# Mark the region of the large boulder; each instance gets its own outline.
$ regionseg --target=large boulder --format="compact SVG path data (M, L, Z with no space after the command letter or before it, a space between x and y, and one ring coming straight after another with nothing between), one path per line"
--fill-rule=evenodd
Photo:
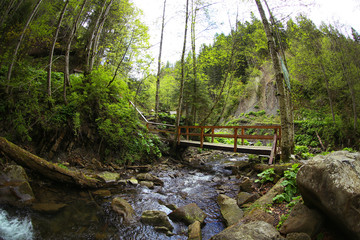
M236 200L222 194L219 194L217 198L217 202L220 207L220 210L223 217L227 226L229 226L236 223L237 222L242 218L244 214L242 210L238 207Z
M229 227L224 230L211 238L210 240L278 240L283 239L273 225L262 221L256 221L254 222L244 223L240 222Z
M141 220L143 223L151 225L157 227L165 227L168 231L172 231L173 229L173 227L170 222L166 213L161 211L149 210L147 210L142 213Z
M25 171L21 166L17 165L9 165L4 168L3 171L0 171L0 203L4 203L16 206L20 206L29 205L35 200L35 197L31 187L28 181L28 177Z
M117 197L113 199L111 205L112 209L122 217L124 222L129 222L133 221L135 216L135 212L131 205L125 200L119 197Z
M195 203L191 203L182 207L180 207L171 212L168 216L169 216L171 220L184 222L185 224L189 225L195 222L195 221L199 221L202 225L206 217L206 215Z
M314 237L319 231L323 223L323 219L321 215L315 210L310 209L304 205L299 203L294 206L289 216L279 230L282 234L297 233L305 233L310 236Z
M360 239L360 153L350 153L346 151L342 151L332 153L326 156L317 156L307 162L308 163L301 167L297 175L297 184L300 191L306 204L318 208L342 229L348 233L350 239Z

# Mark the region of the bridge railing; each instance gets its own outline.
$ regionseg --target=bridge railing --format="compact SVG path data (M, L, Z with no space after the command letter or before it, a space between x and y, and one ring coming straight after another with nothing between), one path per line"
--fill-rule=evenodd
M281 136L281 126L277 125L270 126L181 126L177 129L178 137L177 141L180 143L181 136L185 136L187 141L192 137L200 138L200 147L202 148L206 137L210 137L213 143L215 138L229 138L234 140L234 152L236 152L238 143L238 139L241 139L241 145L244 145L245 140L255 139L253 140L273 140L272 145L274 154L276 154L276 150L277 146L280 146ZM273 131L273 134L266 135L258 134L250 134L246 131L250 129L263 129ZM219 130L225 130L230 133L216 132Z

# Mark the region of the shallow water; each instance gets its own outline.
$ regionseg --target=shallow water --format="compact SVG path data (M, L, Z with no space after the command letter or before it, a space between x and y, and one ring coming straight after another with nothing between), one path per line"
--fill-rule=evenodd
M142 224L139 220L143 210L161 210L168 214L172 211L164 205L173 204L181 206L191 203L195 203L207 214L206 223L202 230L202 236L204 240L208 239L225 228L216 200L219 192L224 193L233 198L238 191L238 181L225 166L235 161L245 160L245 157L239 157L213 156L209 155L205 161L204 167L206 171L173 165L156 168L152 173L164 181L164 187L157 186L153 189L138 185L137 186L115 187L109 189L113 195L109 197L93 196L89 191L65 188L61 186L55 187L44 184L33 188L40 193L38 198L52 202L68 204L65 208L56 213L42 213L24 209L19 211L5 206L3 208L7 210L12 220L20 219L18 224L10 224L10 231L16 233L18 226L23 226L24 231L28 231L27 239L134 239L187 239L187 226L177 222L172 222L175 236L169 236L155 231L153 227ZM121 197L127 200L133 207L137 216L137 221L131 224L125 223L111 209L111 200L115 197ZM0 221L0 229L7 227L6 222ZM4 239L18 239L4 237Z

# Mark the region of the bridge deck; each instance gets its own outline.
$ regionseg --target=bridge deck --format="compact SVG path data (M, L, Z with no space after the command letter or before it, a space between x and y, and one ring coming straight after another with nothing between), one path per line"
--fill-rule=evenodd
M236 151L236 152L243 153L251 154L264 155L270 155L272 150L272 147L262 146L254 146L238 145ZM210 142L203 142L203 148L213 149L217 150L228 151L233 151L234 153L234 145L232 144L212 143ZM201 144L200 141L182 140L180 140L180 144L181 146L185 146L200 147Z

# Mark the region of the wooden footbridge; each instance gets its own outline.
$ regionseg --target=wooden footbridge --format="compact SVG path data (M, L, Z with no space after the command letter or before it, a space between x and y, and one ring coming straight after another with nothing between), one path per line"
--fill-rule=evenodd
M155 133L164 133L174 137L177 136L176 140L178 145L183 146L188 146L234 152L269 156L269 164L272 164L276 156L280 152L279 149L281 138L281 126L277 125L263 126L182 126L176 127L173 125L151 122L144 117L139 110L138 111L142 118L144 120L149 131ZM266 142L270 142L272 146L259 146L249 145L248 139L250 141L260 140ZM234 142L230 144L224 143L225 142Z

